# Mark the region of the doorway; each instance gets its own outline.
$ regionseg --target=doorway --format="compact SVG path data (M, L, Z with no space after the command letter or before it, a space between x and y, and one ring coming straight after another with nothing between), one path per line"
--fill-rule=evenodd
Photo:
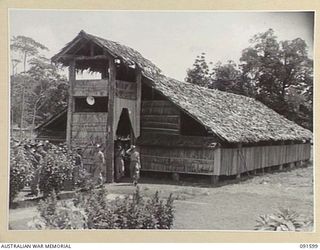
M130 157L124 153L128 150L132 144L134 140L134 135L129 115L129 111L127 108L123 108L121 112L121 113L117 127L116 133L115 150L115 161L114 165L115 167L114 171L115 175L114 178L117 182L121 181L122 176L123 177L130 177ZM124 165L124 171L122 175L120 174L119 176L119 172L122 164ZM123 160L123 163L121 162L120 156ZM121 151L123 152L119 152L119 150Z

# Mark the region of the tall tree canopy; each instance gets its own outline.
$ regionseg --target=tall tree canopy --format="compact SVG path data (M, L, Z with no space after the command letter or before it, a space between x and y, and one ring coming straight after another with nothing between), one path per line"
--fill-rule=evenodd
M12 51L18 52L22 58L23 60L23 67L25 73L26 69L27 59L31 56L36 56L38 55L40 50L48 50L48 48L42 44L29 37L18 35L20 36L16 36L12 37L10 47Z
M308 56L307 46L304 40L300 38L288 41L282 41L278 42L273 30L270 29L265 32L256 34L250 41L250 46L244 49L240 58L240 65L238 66L233 61L223 64L220 62L216 63L213 68L209 68L204 55L197 57L192 68L187 70L187 74L186 81L208 87L239 94L245 95L256 99L262 102L279 113L303 126L312 130L313 82L313 61Z
M268 31L256 35L250 40L251 46L243 50L240 60L241 64L243 79L250 89L249 95L259 100L279 113L296 122L308 128L312 128L312 121L313 61L308 57L307 46L304 40L299 38L289 41L284 41L278 42L273 30L269 29Z
M211 88L218 89L222 91L225 91L233 93L241 93L241 72L238 68L235 62L231 60L229 60L226 64L222 64L221 62L216 63L212 71L211 78L212 76L212 83L210 87Z
M11 46L12 52L18 52L23 59L24 62L23 71L19 73L13 69L11 79L11 125L19 124L21 128L31 127L31 129L66 106L67 92L68 87L66 78L59 73L59 68L55 65L51 64L50 60L40 55L40 50L47 49L45 46L35 41L31 38L20 36L18 36L11 39ZM21 61L13 57L12 64L16 67Z
M201 86L208 87L212 84L211 78L210 71L207 61L206 63L206 58L205 53L202 53L201 55L196 58L192 68L188 69L187 72L187 76L185 80L188 82Z

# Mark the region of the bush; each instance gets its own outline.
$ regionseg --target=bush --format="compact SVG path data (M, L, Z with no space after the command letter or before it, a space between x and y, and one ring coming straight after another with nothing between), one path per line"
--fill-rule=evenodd
M32 181L35 182L34 177L38 178L39 188L46 198L53 190L58 194L69 181L73 189L73 176L75 165L75 159L76 153L68 150L67 149L66 145L62 144L58 146L47 142L37 141L39 142L33 142L29 140L21 140L19 143L11 140L10 161L10 204L17 195L26 185L30 185ZM78 187L85 188L90 185L90 179L88 174L85 169L80 169L78 176ZM43 152L37 152L37 146L39 143L43 144Z
M46 150L41 162L40 161L41 167L39 181L39 188L42 193L43 191L43 196L46 197L54 190L57 195L63 188L63 186L67 181L72 182L72 176L73 170L76 166L75 167L74 155L72 152L68 152L66 146L57 146L50 143L47 150Z
M276 213L269 215L265 215L259 216L259 218L255 227L255 230L279 231L303 231L305 228L308 232L309 231L310 223L311 222L303 221L300 215L294 211L288 209L280 208Z
M46 200L40 202L38 206L39 216L35 218L28 224L29 228L34 229L83 229L87 228L87 219L83 208L77 207L73 202L61 201L58 204L57 198L55 192L52 192Z
M21 144L14 143L12 140L11 144L10 157L10 176L9 199L10 203L12 203L14 199L21 190L22 190L29 180L30 174L32 171L32 165L29 158L28 153L24 146L24 144L19 143Z
M173 199L171 194L166 200L160 199L157 191L152 198L143 198L138 187L133 195L122 198L118 198L114 200L107 200L107 191L103 188L100 190L92 190L87 195L79 194L70 202L58 202L54 194L39 205L39 217L33 221L31 227L37 229L114 229L169 229L172 227L174 218Z

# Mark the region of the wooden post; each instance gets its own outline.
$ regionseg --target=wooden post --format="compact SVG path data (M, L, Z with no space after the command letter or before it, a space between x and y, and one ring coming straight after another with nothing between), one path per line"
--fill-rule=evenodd
M114 135L113 131L114 109L114 97L115 93L116 75L116 68L114 63L113 58L109 58L108 63L109 61L109 82L108 80L109 85L108 87L109 89L108 94L109 92L108 103L107 128L106 149L105 156L106 154L106 168L104 171L106 182L111 183L114 181Z
M179 173L172 173L172 179L177 182L179 182L180 178Z
M136 110L136 127L137 133L135 135L136 138L140 136L140 123L141 105L141 88L142 90L141 83L141 71L139 68L137 71L136 83L137 81L137 93Z
M237 172L236 179L240 179L241 177L241 163L243 159L242 158L240 154L243 152L241 152L242 148L242 144L240 143L238 144L238 148L237 153L238 151L237 160Z
M73 104L73 88L75 80L75 62L76 61L72 60L69 65L69 86L68 91L69 95L68 100L67 121L66 138L68 148L71 149L72 139L72 122Z
M217 185L219 181L219 176L217 175L212 175L211 178L211 184L213 185Z
M215 148L214 151L214 159L213 174L219 176L221 171L221 150L223 150L219 147L220 148Z
M295 165L295 164L296 163L292 162L290 163L289 164L289 169L293 169Z
M300 167L302 166L301 162L303 161L298 161L296 162L295 163L295 167L299 168Z

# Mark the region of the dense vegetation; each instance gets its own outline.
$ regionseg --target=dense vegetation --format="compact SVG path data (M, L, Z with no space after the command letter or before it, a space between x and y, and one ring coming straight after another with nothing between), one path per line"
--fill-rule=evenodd
M91 188L88 176L89 175L85 169L79 169L77 176L77 184L74 180L74 171L77 167L75 164L75 159L76 153L67 149L66 144L56 145L46 142L40 142L34 143L29 140L24 140L17 142L11 139L10 164L10 202L12 203L19 192L26 186L30 186L36 175L37 175L39 192L46 198L53 190L57 194L63 189L86 188L84 187ZM42 149L42 153L39 149L39 145L43 144Z
M113 200L107 198L107 190L103 188L99 190L91 190L88 194L78 193L76 197L71 201L58 201L54 193L44 201L40 202L38 208L39 216L30 223L30 227L36 229L169 229L172 227L174 218L173 199L171 195L165 200L160 199L157 191L152 198L141 197L139 188L136 189L134 194L126 197L119 197Z

